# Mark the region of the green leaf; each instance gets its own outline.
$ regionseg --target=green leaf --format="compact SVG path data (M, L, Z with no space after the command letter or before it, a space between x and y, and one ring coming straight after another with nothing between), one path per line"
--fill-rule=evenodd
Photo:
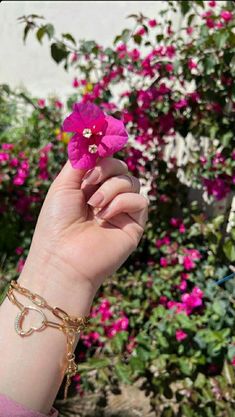
M124 43L126 43L128 41L131 34L131 30L127 29L124 29L122 32L121 37Z
M190 2L188 1L180 1L179 3L181 11L181 12L184 16L190 11L191 7Z
M224 147L226 147L230 144L231 140L234 136L233 132L232 131L228 131L230 132L226 132L223 136L222 134L221 141Z
M228 348L228 359L231 361L235 356L235 345L230 345Z
M24 29L23 41L26 42L26 39L30 30L33 28L32 24L27 24Z
M64 45L59 43L53 43L51 46L51 54L53 59L58 63L59 63L63 60L66 59L69 53L66 49Z
M224 47L229 37L229 32L228 34L227 30L225 31L217 31L214 36L215 40L216 46L220 49Z
M124 331L116 334L113 338L111 342L111 344L115 351L120 352L122 351L124 344L128 339L128 332Z
M223 250L227 258L232 262L234 262L235 260L235 245L233 241L231 240L227 240L224 245L223 248Z
M192 370L192 364L190 363L188 358L184 357L180 358L179 359L179 363L178 361L180 369L184 375L190 376L189 375L191 374Z
M40 27L37 32L36 35L37 38L40 43L41 43L42 39L46 32L44 27Z
M7 284L4 288L0 293L0 305L1 305L5 298L9 288L10 284L11 283Z
M234 386L235 382L235 378L233 366L231 365L225 360L223 370L222 372L228 384L229 385Z
M115 370L118 377L122 382L126 384L130 384L131 383L130 379L131 373L129 366L125 364L120 361L115 364Z
M90 371L90 370L103 368L109 366L110 364L109 360L106 358L96 358L92 357L94 358L90 358L87 362L78 364L78 372L86 371Z
M187 21L188 25L189 27L195 18L197 16L195 14L191 14L191 16L190 14Z
M70 41L75 45L76 45L76 41L73 36L69 33L65 33L61 35L63 36L62 37Z
M142 37L140 35L136 34L134 36L133 34L133 39L136 44L139 45L142 43Z
M51 39L53 37L54 33L54 26L51 24L47 24L46 27L46 32L47 34L49 39Z
M50 24L46 24L48 25L41 26L38 30L36 34L36 36L39 42L42 43L42 40L45 34L47 34L47 35L50 40L53 36L54 32L54 26Z
M201 388L206 384L207 380L205 375L201 373L198 373L197 377L194 383L194 386L197 388Z
M226 306L225 302L224 302L221 300L218 300L214 301L214 302L212 306L213 311L218 314L218 315L222 317L222 315L223 317L226 311Z
M205 73L208 74L210 74L214 68L214 67L216 63L215 59L213 55L209 55L205 58L204 65Z
M130 366L133 371L134 372L135 372L139 373L144 371L145 369L145 362L138 357L132 356L129 363L130 363Z

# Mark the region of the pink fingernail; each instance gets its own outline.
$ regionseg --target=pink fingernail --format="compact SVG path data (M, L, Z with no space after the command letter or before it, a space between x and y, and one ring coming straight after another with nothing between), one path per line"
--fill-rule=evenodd
M100 174L96 169L92 169L94 170L90 171L84 175L83 180L83 181L86 185L89 184L95 183L98 179Z
M104 196L102 192L97 191L88 201L87 203L92 206L98 207L102 202L104 200Z
M109 214L110 210L109 208L107 208L100 210L96 215L96 217L101 218L101 219L107 215Z

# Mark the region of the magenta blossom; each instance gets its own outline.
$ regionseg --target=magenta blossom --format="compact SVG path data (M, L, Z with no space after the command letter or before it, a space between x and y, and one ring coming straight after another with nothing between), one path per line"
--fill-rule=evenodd
M220 15L222 19L226 22L228 22L233 19L233 16L232 12L231 12L227 10L223 10Z
M150 19L148 22L149 27L153 28L154 27L157 25L157 21L154 19Z
M177 342L178 341L183 341L186 337L187 339L187 333L185 333L182 329L178 329L177 331L176 329L176 334L175 334Z
M75 132L68 145L68 154L73 168L80 169L90 169L94 167L99 156L100 157L112 156L116 152L122 149L126 143L128 138L127 132L122 121L105 114L99 107L94 104L89 102L85 103L76 103L73 107L73 112L64 120L63 129L66 132Z

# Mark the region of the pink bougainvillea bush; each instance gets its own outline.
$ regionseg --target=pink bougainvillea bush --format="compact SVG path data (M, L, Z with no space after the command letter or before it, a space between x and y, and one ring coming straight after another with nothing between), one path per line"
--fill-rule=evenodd
M52 59L69 70L71 94L66 103L55 97L33 98L25 92L11 90L9 86L2 84L0 92L0 247L1 300L5 295L7 281L19 275L26 258L38 214L49 185L67 158L67 152L75 168L85 162L87 168L96 162L96 153L105 158L103 143L112 155L115 151L127 164L130 171L139 176L151 202L148 225L140 246L122 268L101 289L93 308L91 326L82 336L76 353L79 361L78 374L74 379L74 387L81 396L88 390L99 391L104 395L124 384L138 383L150 399L153 410L161 417L190 417L233 416L234 409L235 325L235 287L232 281L220 289L214 281L229 273L235 258L235 233L232 225L227 229L229 210L218 216L208 215L204 205L189 198L191 188L198 188L208 196L207 203L212 209L230 199L234 189L235 164L234 141L235 92L234 88L235 10L233 2L200 1L168 2L168 10L148 18L140 14L131 15L130 28L124 30L107 49L93 41L77 41L70 33L54 36L54 27L34 15L22 17L25 38L35 31L38 41L49 41ZM80 112L80 107L74 103L82 103L83 108L95 108L98 122L91 125L88 117L85 125L79 124L76 114ZM174 8L182 18L179 30L174 23ZM184 153L181 159L177 159L178 141L184 144ZM81 145L81 136L89 140Z

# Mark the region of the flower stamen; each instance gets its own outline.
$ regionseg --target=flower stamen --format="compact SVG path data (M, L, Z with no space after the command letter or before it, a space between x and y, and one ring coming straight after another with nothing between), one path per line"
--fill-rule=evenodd
M82 133L84 137L89 139L92 135L92 133L91 129L87 128L85 128Z
M95 144L91 144L93 145L89 145L88 150L91 154L92 152L92 154L97 152L98 148L99 147Z

